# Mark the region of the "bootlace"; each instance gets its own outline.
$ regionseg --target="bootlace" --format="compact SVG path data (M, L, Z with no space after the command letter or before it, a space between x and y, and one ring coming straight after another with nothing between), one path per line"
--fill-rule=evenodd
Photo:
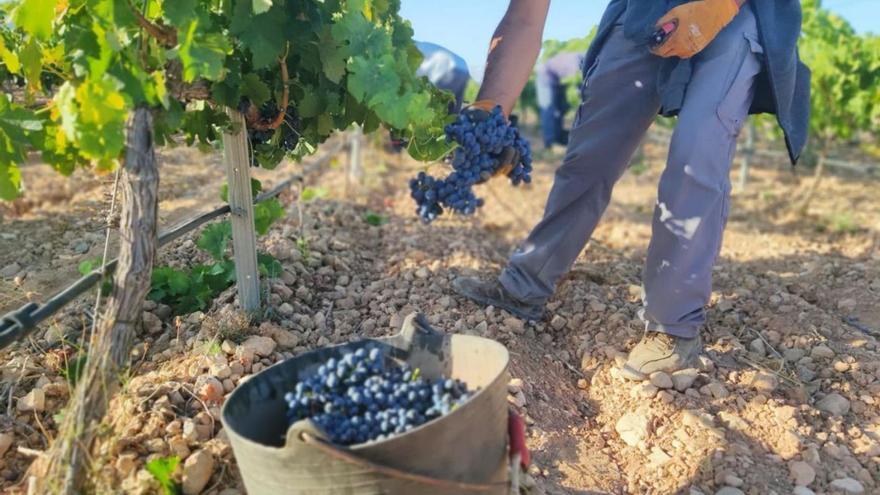
M655 341L664 347L670 348L674 347L676 342L675 338L665 333L659 332L646 332L644 339L646 343L650 343Z

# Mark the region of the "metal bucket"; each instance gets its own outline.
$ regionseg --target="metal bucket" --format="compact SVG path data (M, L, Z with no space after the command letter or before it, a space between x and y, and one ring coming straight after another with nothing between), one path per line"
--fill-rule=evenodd
M229 437L248 495L307 494L403 494L446 495L468 493L507 494L507 407L508 351L500 343L475 336L442 334L431 328L422 315L413 314L407 317L399 334L391 337L365 340L315 350L277 364L255 375L231 394L222 410L222 422ZM424 376L436 378L442 375L463 380L470 389L479 389L470 400L447 415L402 434L380 441L348 447L336 446L325 440L310 421L299 421L288 428L283 397L303 377L315 373L318 366L331 357L336 357L369 344L383 348L388 356L419 368Z

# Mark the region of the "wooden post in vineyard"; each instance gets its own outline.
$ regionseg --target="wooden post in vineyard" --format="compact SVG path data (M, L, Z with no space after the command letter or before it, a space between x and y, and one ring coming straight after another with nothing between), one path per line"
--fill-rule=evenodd
M356 124L350 133L349 140L349 164L346 179L346 190L351 183L359 184L363 175L362 160L363 151L362 151L363 129Z
M259 281L257 260L253 200L250 173L250 163L245 120L241 113L228 107L226 111L233 125L233 133L225 132L223 136L224 160L228 183L228 200L231 210L231 220L233 240L233 252L240 305L245 312L253 312L260 309Z
M140 106L134 112L128 123L124 169L121 180L122 206L119 230L120 245L118 266L113 277L112 293L89 344L87 363L70 400L57 436L45 458L34 462L29 480L32 493L72 495L82 493L90 468L89 463L93 456L93 444L111 400L120 383L120 374L127 366L137 327L141 320L143 302L150 288L151 274L157 247L158 170L154 151L150 110Z

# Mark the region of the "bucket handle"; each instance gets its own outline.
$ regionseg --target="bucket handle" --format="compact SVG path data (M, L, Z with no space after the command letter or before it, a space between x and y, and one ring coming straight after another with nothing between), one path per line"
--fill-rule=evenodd
M419 483L449 490L477 492L484 492L494 490L500 487L508 486L508 482L479 483L470 483L441 479L408 472L367 460L354 454L350 451L339 447L307 432L303 431L299 435L299 439L308 445L317 448L325 454L348 463L358 466L395 479Z

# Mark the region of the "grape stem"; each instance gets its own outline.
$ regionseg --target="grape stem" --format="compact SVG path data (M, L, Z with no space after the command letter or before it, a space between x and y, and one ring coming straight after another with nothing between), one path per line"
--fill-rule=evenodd
M141 11L137 9L131 0L129 0L128 4L138 24L151 36L156 39L164 46L169 48L177 45L177 35L176 30L171 27L154 23L147 19Z

